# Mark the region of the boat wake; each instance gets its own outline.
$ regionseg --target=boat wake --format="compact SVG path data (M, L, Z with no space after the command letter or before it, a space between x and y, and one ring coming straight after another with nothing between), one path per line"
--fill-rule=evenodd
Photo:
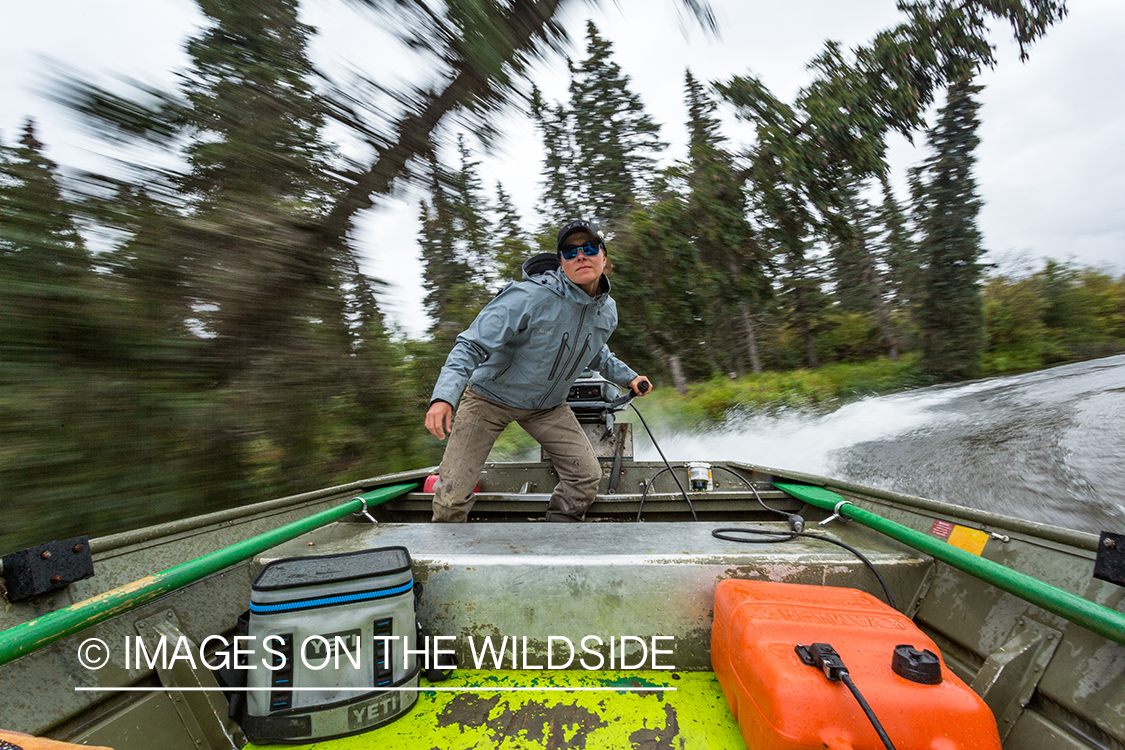
M1125 468L1120 460L1125 441L1125 355L1032 373L929 388L860 400L827 413L789 410L766 414L734 411L715 428L672 433L652 424L659 444L670 461L729 460L841 478L868 485L1087 531L1125 529ZM637 432L637 460L659 460L659 455L645 434Z

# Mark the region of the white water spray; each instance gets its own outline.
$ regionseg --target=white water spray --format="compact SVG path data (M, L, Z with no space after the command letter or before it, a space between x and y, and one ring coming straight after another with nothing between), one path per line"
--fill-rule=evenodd
M735 461L832 477L1080 530L1125 529L1125 387L1125 355L1035 372L865 399L826 413L793 409L767 414L732 412L722 424L708 429L677 431L649 419L654 435L670 462ZM637 460L659 461L659 455L639 425L635 427Z
M918 430L936 428L945 422L962 418L955 412L936 412L936 408L963 394L964 390L929 390L871 398L849 404L829 413L814 413L795 409L766 414L731 413L721 425L706 430L666 434L659 424L651 425L656 439L670 461L738 461L817 474L830 474L834 471L833 453L865 442L886 440ZM660 461L659 455L647 438L638 432L637 460Z

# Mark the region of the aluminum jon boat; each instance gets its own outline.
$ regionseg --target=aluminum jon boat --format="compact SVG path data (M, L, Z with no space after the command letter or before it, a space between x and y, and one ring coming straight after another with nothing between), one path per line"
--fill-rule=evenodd
M487 464L469 524L431 525L426 468L91 540L68 540L3 557L8 602L0 615L0 731L0 748L34 746L16 734L123 750L265 747L368 748L922 748L999 747L1022 750L1125 747L1125 542L1119 534L1092 535L801 473L737 462L675 466L631 460L630 428L594 406L583 419L604 463L603 484L584 524L547 524L540 520L556 476L549 461ZM259 625L283 611L289 652L308 656L299 634L311 632L327 647L312 671L261 669L240 685L230 670L256 660L257 652L234 653L251 604ZM329 606L354 617L357 649L412 614L422 626L364 662L365 685L339 685L339 635L354 631L325 614ZM577 407L600 400L590 388L571 393Z

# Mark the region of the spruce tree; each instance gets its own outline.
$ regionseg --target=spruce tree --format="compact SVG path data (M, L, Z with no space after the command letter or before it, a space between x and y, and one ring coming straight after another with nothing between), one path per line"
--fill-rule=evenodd
M420 207L421 230L420 234L421 254L423 265L423 286L426 291L425 304L431 319L430 333L435 337L435 346L439 348L451 346L455 336L470 324L479 308L473 307L479 296L479 283L459 246L458 205L454 178L435 160L431 158L429 200L423 200Z
M93 519L114 514L100 502L121 478L121 472L107 462L115 448L125 455L140 443L117 415L131 408L125 373L111 371L107 364L108 328L116 319L106 308L107 293L78 229L75 214L78 209L65 194L57 165L48 157L32 120L27 121L17 144L10 146L0 140L0 391L3 395L3 417L0 421L0 485L3 489L3 512L0 518L0 551L13 550L49 540L98 530Z
M478 172L479 165L465 142L463 134L458 134L457 149L459 157L459 170L452 175L453 233L458 256L473 271L472 288L477 291L464 301L469 308L478 309L488 301L487 289L496 277L495 258L492 246L494 241L485 215L487 206Z
M579 214L579 198L578 181L575 177L576 148L570 115L562 103L557 103L552 106L544 101L538 88L533 88L531 113L542 140L545 155L542 170L542 192L539 212L544 221L543 232L550 234L550 227L557 227Z
M298 0L264 0L248 4L225 0L197 0L210 25L186 45L193 66L183 77L183 93L189 107L183 114L186 125L195 136L187 151L191 168L184 185L206 207L215 209L216 196L255 195L298 203L314 203L325 186L323 171L328 150L320 136L327 109L313 88L314 71L305 51L314 30L298 20Z
M831 245L831 256L837 308L846 313L858 313L873 318L880 330L880 348L893 362L899 359L899 346L886 297L883 277L878 271L875 251L877 215L875 211L861 194L862 183L855 181L842 185L837 200L842 210L827 223L827 237Z
M816 342L816 332L821 326L821 317L829 304L823 289L825 282L818 260L810 256L816 224L811 207L801 194L799 187L791 183L783 168L771 153L776 145L766 140L755 143L750 171L753 196L751 211L760 226L760 234L779 271L773 280L785 308L788 326L795 331L802 345L802 359L806 367L817 368L820 363Z
M1026 48L1067 12L1061 0L1021 0L1000 5L972 0L962 3L914 2L899 5L907 17L902 23L877 35L872 42L848 52L838 42L829 42L809 66L816 72L813 80L790 104L777 99L757 78L740 76L717 88L756 129L756 140L746 155L750 163L744 174L752 182L756 208L766 224L767 237L782 256L788 272L787 286L792 293L791 320L804 340L808 365L815 366L817 274L805 266L806 242L841 210L838 193L845 182L885 172L886 135L891 129L908 136L923 125L925 111L941 88L983 65L995 64L994 47L988 40L989 22L996 18L1011 25L1024 57Z
M313 223L327 198L326 160L330 151L321 138L325 108L312 86L313 69L305 51L313 30L298 20L297 0L267 0L250 4L224 0L200 0L200 7L211 23L186 45L193 67L183 75L183 125L192 138L186 150L190 169L181 184L194 209L190 226L199 247L189 259L200 305L207 311L201 320L214 339L213 359L222 369L220 377L230 377L253 362L257 352L298 334L308 307L327 303L349 262L339 257L347 248L325 246L313 258L298 252L302 227Z
M745 196L734 166L734 157L724 148L715 111L715 104L689 70L685 74L685 96L688 107L689 154L687 167L688 209L691 218L693 239L709 281L712 302L709 320L713 348L736 352L734 370L745 372L746 359L754 373L762 370L754 310L769 290L765 274L765 259L746 215L747 208ZM733 330L741 331L741 336L725 336Z
M948 89L946 103L938 112L936 126L927 134L927 142L933 153L924 162L920 175L921 192L917 207L921 237L919 250L925 264L923 298L919 312L922 341L922 366L926 372L943 379L959 379L973 376L977 371L984 345L983 317L980 286L982 271L980 260L983 250L976 222L981 204L973 175L974 151L979 143L977 111L980 105L973 97L983 89L967 80L954 82Z
M888 294L895 305L905 308L918 299L919 273L917 254L904 212L894 195L886 175L880 177L882 201L877 214L877 222L882 229L878 237L878 255L887 269L885 284Z
M709 278L701 266L698 250L692 238L692 222L685 197L672 184L683 180L674 168L657 175L652 202L637 206L625 216L609 248L609 256L614 265L613 279L614 291L621 313L618 329L611 344L614 351L631 363L653 362L659 369L670 374L676 388L685 393L690 380L706 378L714 373L714 349L709 345L708 306L711 301Z
M493 210L497 217L494 233L490 241L490 246L495 256L499 277L498 282L501 287L508 282L522 280L522 264L533 254L530 241L521 226L519 214L510 197L500 182L496 184L496 197Z
M588 217L600 219L608 228L628 211L630 205L648 181L655 163L653 154L665 146L658 140L659 126L645 113L640 99L629 87L629 78L612 58L612 44L601 37L594 22L587 21L587 57L579 64L571 67L570 114L573 119L575 154L566 178L578 187L578 210Z

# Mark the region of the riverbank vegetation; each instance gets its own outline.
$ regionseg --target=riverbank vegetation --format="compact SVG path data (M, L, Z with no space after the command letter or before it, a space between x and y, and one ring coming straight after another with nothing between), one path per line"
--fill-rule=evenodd
M975 224L979 203L972 178L979 68L995 64L988 28L1011 25L1023 49L1066 15L1057 0L996 3L904 3L901 23L851 51L829 43L811 64L811 83L788 102L748 75L704 83L685 70L687 154L670 154L607 41L591 22L564 101L550 101L517 79L536 57L562 48L555 0L378 3L381 23L440 74L419 88L362 78L337 83L306 54L313 30L299 20L297 0L208 1L177 91L108 92L81 80L61 81L52 96L119 152L111 174L77 173L54 164L31 119L16 139L0 139L0 552L79 533L97 535L437 462L444 447L421 429L430 389L456 335L536 250L554 251L554 230L570 215L603 217L620 317L613 350L661 386L646 404L684 420L718 420L728 409L818 405L933 382L1014 371L1119 350L1125 337L1125 281L1101 270L1056 262L1022 275L989 273ZM418 341L396 333L380 306L380 282L365 274L356 235L361 213L408 179L421 188L419 248L376 248L399 258L420 252L429 331ZM536 216L520 216L504 187L481 184L476 144L492 135L492 115L503 103L524 107L543 138L542 197ZM929 155L909 176L909 197L892 190L884 157L891 131L925 136ZM732 142L722 133L720 109L754 125L750 142ZM707 24L706 4L683 1Z

